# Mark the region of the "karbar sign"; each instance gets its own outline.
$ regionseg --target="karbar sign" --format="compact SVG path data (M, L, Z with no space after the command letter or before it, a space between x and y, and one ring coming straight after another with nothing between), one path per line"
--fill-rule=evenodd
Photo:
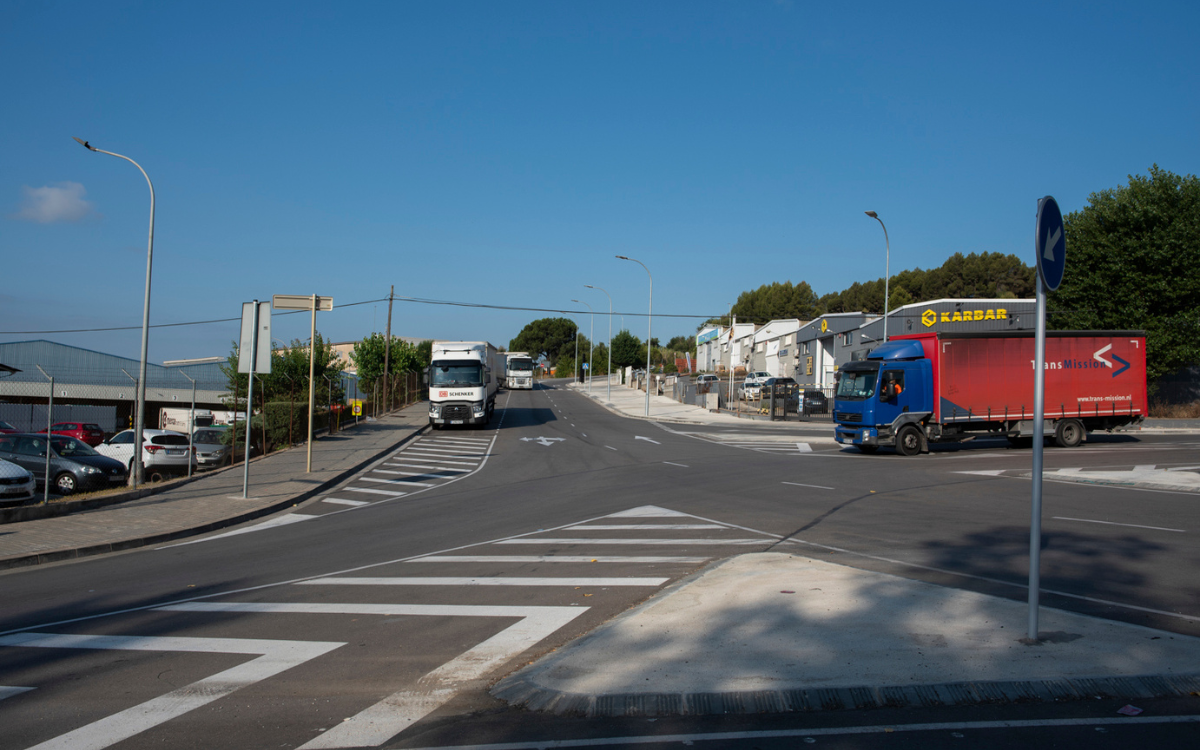
M927 327L932 327L939 321L943 323L960 322L969 322L989 320L1003 320L1007 318L1007 309L1002 308L983 309L947 312L938 313L931 309L926 309L922 315L922 323Z

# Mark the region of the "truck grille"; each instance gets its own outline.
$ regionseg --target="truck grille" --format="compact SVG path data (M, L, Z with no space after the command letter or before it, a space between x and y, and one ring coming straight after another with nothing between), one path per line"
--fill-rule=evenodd
M835 416L836 421L841 422L862 422L862 415L857 413L837 412Z
M469 405L448 405L442 407L442 419L460 419L465 420L471 418L471 409Z

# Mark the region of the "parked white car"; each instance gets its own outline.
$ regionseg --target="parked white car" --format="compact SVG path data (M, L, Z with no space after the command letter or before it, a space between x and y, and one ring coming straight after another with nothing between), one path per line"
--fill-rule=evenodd
M145 475L148 479L156 475L164 476L173 474L186 473L190 459L192 466L196 465L195 453L189 448L189 439L187 435L172 431L156 429L143 429L143 443L142 462L145 468ZM120 461L132 470L134 450L135 431L131 429L119 433L94 448L96 452Z
M33 498L36 487L36 479L33 474L15 463L0 459L0 502L22 502Z
M739 388L740 397L743 399L756 399L760 397L761 391L761 386L764 381L771 377L770 373L763 371L755 371L747 374L745 379Z

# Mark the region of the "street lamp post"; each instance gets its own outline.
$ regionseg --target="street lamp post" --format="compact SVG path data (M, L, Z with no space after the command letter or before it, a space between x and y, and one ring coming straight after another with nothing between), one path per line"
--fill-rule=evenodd
M572 302L583 304L589 308L590 319L589 326L589 346L588 391L590 397L592 392L593 363L594 341L593 335L594 331L594 314L589 304L580 300L572 299Z
M611 295L604 289L597 286L589 285L585 285L585 288L595 289L604 292L609 299L610 309L608 319L608 348L606 360L606 375L608 383L607 399L611 404L611 334L612 312L612 302Z
M645 264L640 261L625 256L617 255L618 259L635 262L642 266L647 273L650 280L648 322L647 348L646 385L645 416L649 418L650 388L650 354L651 340L653 283L652 276Z
M886 227L875 211L866 211L865 214L872 218L876 219L881 225L885 234L885 245L886 249L885 268L885 288L884 311L884 324L883 343L887 343L888 339L888 316L890 269L890 244Z
M144 169L133 160L120 154L96 148L86 141L75 137L74 139L90 151L107 154L128 161L138 168L146 179L150 189L150 217L142 330L141 357L137 390L137 400L134 442L134 464L128 481L130 486L135 487L141 483L143 471L143 462L142 451L145 416L145 388L148 353L148 330L154 231L155 199L153 185Z

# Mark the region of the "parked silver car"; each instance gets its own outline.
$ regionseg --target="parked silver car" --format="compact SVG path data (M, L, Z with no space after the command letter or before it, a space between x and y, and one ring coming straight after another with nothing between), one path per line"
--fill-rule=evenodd
M23 502L33 498L36 487L36 480L31 472L14 463L0 459L0 502Z

